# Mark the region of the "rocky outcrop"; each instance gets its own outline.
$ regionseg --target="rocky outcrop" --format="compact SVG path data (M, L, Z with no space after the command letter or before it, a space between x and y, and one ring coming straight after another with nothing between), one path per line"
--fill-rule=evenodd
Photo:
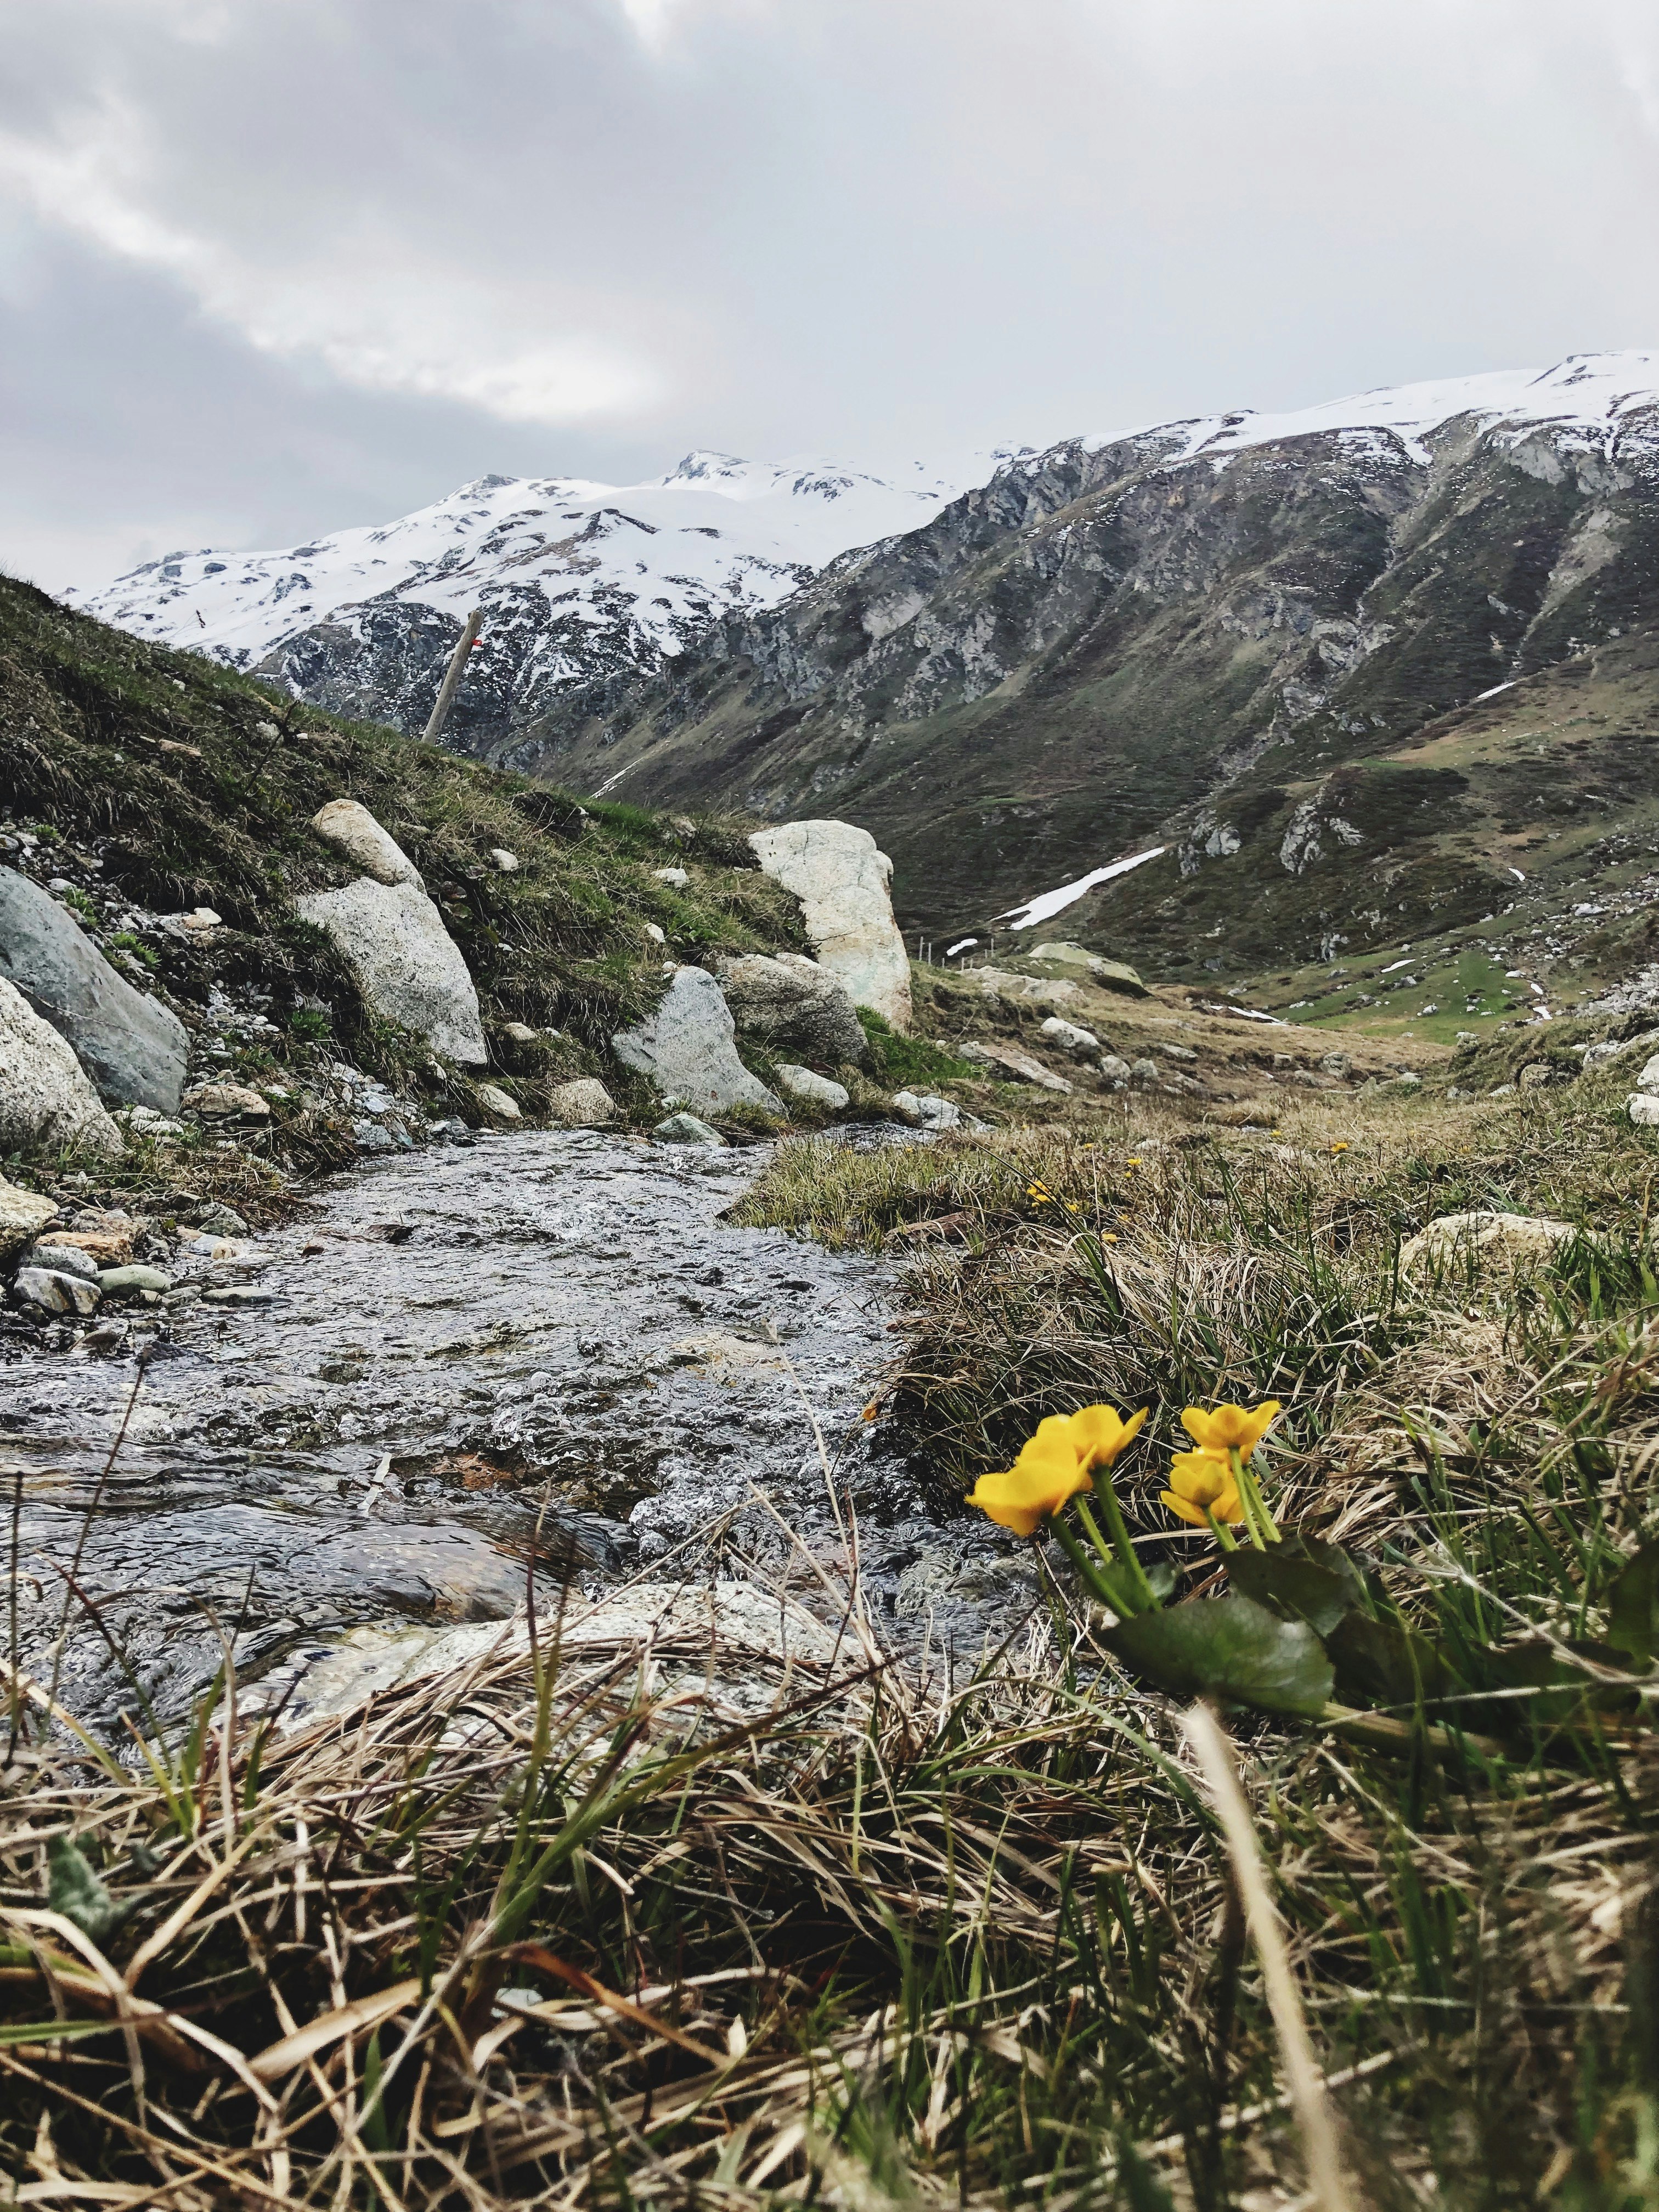
M37 1013L12 983L0 978L0 1150L28 1152L72 1148L103 1158L116 1158L125 1149L122 1137L67 1042Z
M294 902L298 912L331 937L372 1012L426 1037L434 1050L466 1065L482 1065L488 1057L476 988L460 952L412 865L382 827L356 802L336 801L324 807L312 823L313 831L370 872L337 890L302 896Z
M1578 1233L1571 1223L1541 1217L1528 1217L1483 1209L1440 1217L1402 1245L1400 1256L1402 1273L1421 1267L1438 1271L1492 1261L1536 1264L1551 1257L1558 1248Z
M823 966L799 954L749 955L720 962L719 975L723 991L739 1031L763 1044L774 1057L783 1052L797 1052L825 1065L862 1065L867 1054L867 1041L846 984Z
M189 1040L183 1024L162 1002L137 989L113 969L68 912L44 889L13 869L0 866L0 974L67 1042L105 1101L111 1105L143 1105L169 1115L177 1111L188 1060Z
M969 1040L957 1048L960 1057L999 1073L1062 1095L1072 1091L1073 1086L1068 1080L1054 1073L1032 1056L1014 1047Z
M844 985L853 1001L883 1015L896 1030L908 1030L913 1016L908 961L893 915L890 885L893 866L868 831L844 821L803 819L753 834L749 841L763 869L800 900L806 933L817 950L820 964Z
M623 1065L651 1079L665 1103L684 1105L698 1115L721 1112L742 1103L781 1115L783 1103L743 1065L736 1051L734 1021L718 982L708 971L692 966L678 967L657 1009L643 1024L612 1036L612 1048Z

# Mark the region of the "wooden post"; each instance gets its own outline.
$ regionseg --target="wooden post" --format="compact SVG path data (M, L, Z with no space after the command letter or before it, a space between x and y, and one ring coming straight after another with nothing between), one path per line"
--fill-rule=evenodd
M483 611L475 609L469 614L461 635L453 650L423 735L425 743L435 744L440 738L459 689L464 667L482 627Z

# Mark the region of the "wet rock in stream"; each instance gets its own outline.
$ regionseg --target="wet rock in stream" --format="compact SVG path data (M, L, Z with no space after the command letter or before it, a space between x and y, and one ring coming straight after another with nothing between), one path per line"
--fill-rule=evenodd
M61 1703L110 1733L145 1699L164 1720L182 1711L221 1666L221 1636L234 1640L239 1678L293 1680L365 1623L446 1624L508 1619L536 1575L544 1604L573 1579L589 1596L632 1578L751 1575L828 1613L819 1570L839 1581L845 1554L805 1411L809 1402L859 1519L866 1601L879 1629L902 1650L950 1644L960 1666L1014 1625L1036 1595L1030 1565L1007 1537L975 1518L934 1525L915 1471L859 1415L894 1346L889 1267L718 1218L750 1180L758 1157L572 1130L484 1137L475 1147L395 1154L342 1176L289 1228L195 1262L206 1272L168 1299L137 1396L137 1352L158 1322L153 1312L81 1352L28 1349L0 1371L0 1478L21 1496L20 1645L26 1666L47 1680L67 1595L68 1631L57 1670Z

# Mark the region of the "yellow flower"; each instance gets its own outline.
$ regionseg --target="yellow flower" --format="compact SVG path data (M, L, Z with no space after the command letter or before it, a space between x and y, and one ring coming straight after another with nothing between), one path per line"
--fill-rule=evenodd
M1229 1459L1224 1453L1200 1449L1172 1455L1170 1472L1172 1488L1162 1492L1162 1501L1176 1516L1200 1528L1210 1525L1206 1507L1218 1522L1239 1523L1246 1517Z
M1125 1164L1130 1168L1139 1168L1142 1164L1141 1159L1138 1157L1131 1157L1126 1159Z
M1142 1408L1125 1421L1111 1408L1097 1405L1069 1416L1048 1416L1024 1446L1012 1469L983 1474L966 1501L985 1511L990 1519L1024 1537L1032 1534L1042 1520L1058 1513L1071 1497L1094 1488L1091 1469L1097 1466L1109 1467L1137 1432L1146 1416Z
M1223 1404L1207 1411L1190 1407L1183 1411L1181 1422L1200 1450L1224 1454L1236 1448L1244 1460L1249 1458L1280 1410L1279 1401L1267 1401L1249 1410L1236 1404Z
M1340 1141L1333 1143L1331 1149L1334 1155L1345 1152L1351 1147L1347 1142Z

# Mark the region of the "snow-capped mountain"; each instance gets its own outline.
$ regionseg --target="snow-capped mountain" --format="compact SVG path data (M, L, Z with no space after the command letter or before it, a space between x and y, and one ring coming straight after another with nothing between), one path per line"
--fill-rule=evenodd
M451 647L469 611L481 607L486 619L455 718L454 742L481 750L535 719L562 685L647 674L703 633L720 615L772 606L847 550L915 529L933 518L957 489L917 465L912 481L895 482L821 461L757 463L696 451L667 476L623 488L578 479L484 477L429 507L381 526L349 529L286 550L268 553L177 552L148 563L78 600L87 611L147 639L204 652L234 666L270 672L317 703L419 732Z
M849 554L773 608L726 617L685 653L621 693L572 685L513 755L531 773L651 805L738 807L769 818L836 812L869 828L892 858L904 917L944 940L1030 902L1034 889L1090 882L1073 922L1108 909L1119 949L1158 958L1202 915L1209 960L1310 957L1329 939L1365 941L1447 913L1482 912L1546 851L1571 855L1652 782L1659 703L1659 352L1580 356L1540 374L1492 374L1386 390L1279 414L1237 412L1066 441L1011 459L914 533ZM1534 687L1559 671L1563 693L1540 714Z

